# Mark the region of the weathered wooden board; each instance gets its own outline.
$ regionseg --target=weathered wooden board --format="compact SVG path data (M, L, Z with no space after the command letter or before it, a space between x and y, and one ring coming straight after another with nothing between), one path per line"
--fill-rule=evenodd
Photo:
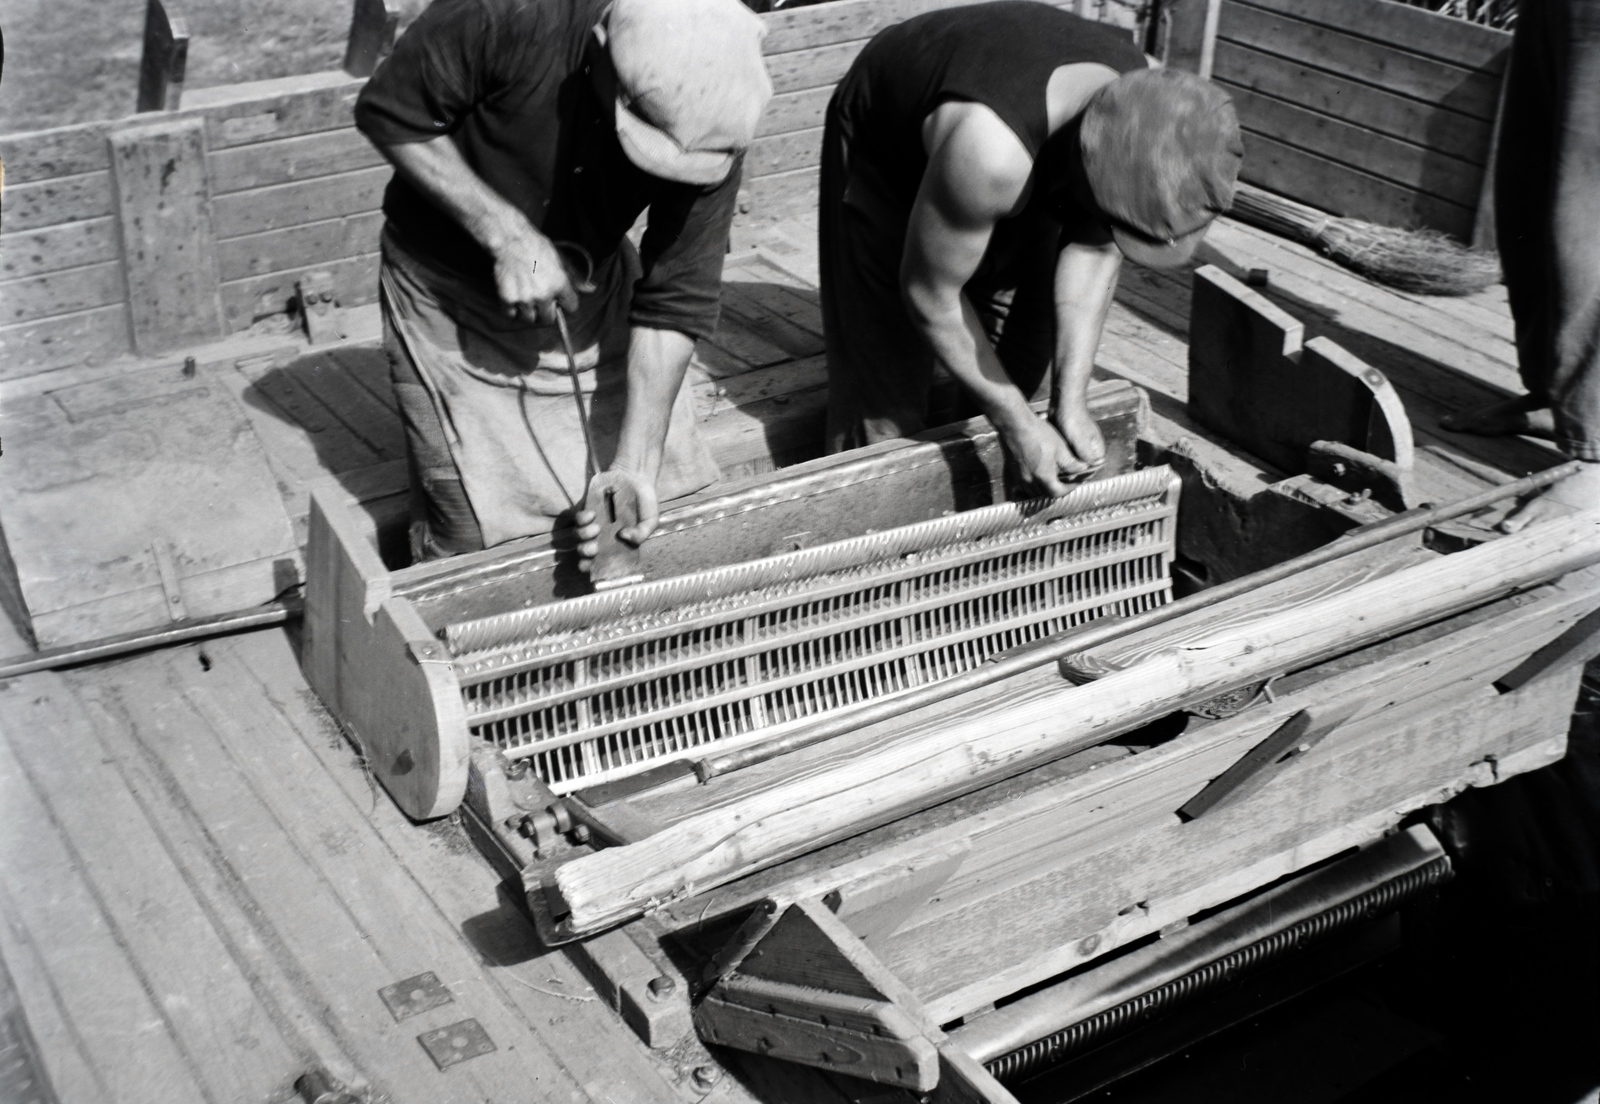
M1478 151L1479 163L1472 163L1430 147L1378 134L1362 125L1239 88L1230 90L1242 125L1247 130L1394 183L1404 185L1468 209L1476 206L1481 178L1483 150Z
M189 378L170 364L44 392L6 396L7 493L0 497L0 513L22 590L43 647L160 624L170 615L154 543L170 544L184 610L190 617L221 613L265 602L296 579L294 539L260 445L235 400L204 371ZM54 620L48 615L70 610L71 618Z
M1247 168L1241 178L1334 214L1410 229L1431 228L1458 235L1470 232L1474 216L1473 210L1296 148L1247 130L1244 135Z
M218 196L214 203L214 227L219 240L339 217L366 213L378 209L392 171L385 165Z
M221 337L222 322L217 293L218 278L205 164L202 121L195 119L134 126L111 131L110 140L134 349L145 356Z
M210 153L209 164L213 196L355 170L383 164L382 155L354 126L230 148Z
M1384 45L1367 24L1372 12L1384 8L1382 0L1343 0L1319 3L1325 23L1311 23L1248 2L1224 2L1217 37L1327 70L1430 103L1439 104L1482 120L1493 120L1497 106L1499 65L1456 65ZM1501 40L1509 47L1509 34ZM1445 17L1437 17L1440 24L1448 22Z
M0 277L8 280L120 259L120 249L115 222L109 217L82 220L37 230L0 234ZM0 293L0 306L5 303L5 296Z
M0 325L9 326L121 303L125 301L122 265L114 260L45 274L0 282Z
M128 352L131 346L126 304L117 304L82 312L55 316L38 321L0 328L0 380L20 378L63 363L92 363Z
M297 273L320 268L347 258L376 253L384 220L381 211L374 210L368 213L320 221L223 240L217 246L221 279L226 283L272 273L287 272Z
M227 329L232 330L247 329L256 318L283 312L295 294L294 284L304 270L272 272L231 281L221 285L220 292ZM348 307L376 302L378 289L377 276L380 259L379 253L371 252L318 264L317 269L331 272L336 297L342 306Z
M106 216L114 213L115 205L110 171L99 170L15 185L6 184L4 204L4 226L7 234Z
M1269 301L1212 265L1195 271L1191 322L1189 411L1196 421L1288 474L1306 471L1307 451L1315 441L1335 441L1396 463L1405 472L1414 468L1412 435L1400 399L1383 375L1322 337L1302 344L1303 326Z
M1419 145L1424 145L1473 164L1482 164L1489 145L1492 123L1304 64L1291 62L1228 41L1216 43L1216 66L1213 79L1233 94L1243 89L1332 117L1347 123Z
M1221 6L1212 76L1235 94L1246 141L1245 180L1334 213L1403 227L1431 227L1469 240L1476 224L1510 35L1383 0L1227 0Z

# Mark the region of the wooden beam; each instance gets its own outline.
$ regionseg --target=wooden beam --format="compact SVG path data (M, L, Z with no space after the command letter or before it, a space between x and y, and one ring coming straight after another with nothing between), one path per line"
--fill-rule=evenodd
M1095 682L1024 704L997 718L991 707L978 716L963 715L959 698L930 721L898 728L896 737L845 762L833 763L675 824L644 841L578 858L554 871L552 892L567 912L564 929L578 936L640 914L653 903L704 890L1034 767L1162 717L1188 702L1329 658L1600 560L1600 511L1533 526L1524 532L1259 620L1242 629L1227 630L1178 652L1163 653Z
M343 70L352 77L370 77L381 59L391 50L395 39L400 13L398 0L355 0L345 56L342 65Z
M113 131L109 137L134 348L141 355L162 353L223 336L218 271L205 164L204 123L197 118L139 124Z
M169 12L162 0L148 0L143 35L137 106L137 112L174 111L178 109L185 77L188 46L190 35L184 18L175 12Z

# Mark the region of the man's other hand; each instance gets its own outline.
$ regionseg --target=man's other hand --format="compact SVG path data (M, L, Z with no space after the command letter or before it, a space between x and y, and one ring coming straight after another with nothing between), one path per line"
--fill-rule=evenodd
M1103 436L1098 425L1082 403L1075 403L1056 410L1052 413L1051 422L1064 439L1076 458L1086 466L1088 472L1095 472L1105 465L1106 457L1106 448Z
M1051 496L1068 494L1070 481L1088 474L1096 467L1079 458L1062 434L1030 412L1029 416L1001 429L1002 440L1015 459L1025 482ZM1094 437L1100 437L1096 428ZM1103 442L1100 447L1103 458Z
M523 232L512 235L494 251L496 289L509 315L524 314L545 325L555 322L555 305L570 314L578 308L578 294L554 242L529 226Z
M653 480L629 469L613 467L594 480L584 509L577 511L579 570L590 574L600 551L602 535L622 521L622 527L614 531L614 538L624 545L637 548L657 530L660 518L659 504Z

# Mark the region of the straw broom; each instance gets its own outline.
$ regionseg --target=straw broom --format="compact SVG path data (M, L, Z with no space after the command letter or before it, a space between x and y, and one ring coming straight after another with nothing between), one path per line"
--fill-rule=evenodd
M1400 290L1424 294L1458 296L1479 292L1501 279L1498 258L1494 252L1468 249L1439 231L1390 228L1348 218L1337 217L1241 182L1235 193L1231 217L1307 245L1357 273Z

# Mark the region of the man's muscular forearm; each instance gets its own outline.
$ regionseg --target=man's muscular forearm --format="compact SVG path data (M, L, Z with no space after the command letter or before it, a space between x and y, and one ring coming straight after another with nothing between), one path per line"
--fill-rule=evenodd
M1103 461L1104 444L1087 411L1087 391L1100 341L1120 272L1121 252L1109 241L1103 244L1068 243L1061 251L1055 272L1054 293L1057 316L1057 338L1051 402L1051 419L1080 458L1094 466Z
M658 476L672 409L683 381L694 346L693 339L676 331L636 326L631 330L628 365L627 404L613 468L626 468L654 482Z
M497 290L503 302L512 310L524 305L531 306L543 322L553 320L548 304L558 301L566 311L576 309L577 297L554 245L534 227L517 208L497 193L474 171L447 135L424 142L395 144L379 148L396 169L474 237L494 259Z

